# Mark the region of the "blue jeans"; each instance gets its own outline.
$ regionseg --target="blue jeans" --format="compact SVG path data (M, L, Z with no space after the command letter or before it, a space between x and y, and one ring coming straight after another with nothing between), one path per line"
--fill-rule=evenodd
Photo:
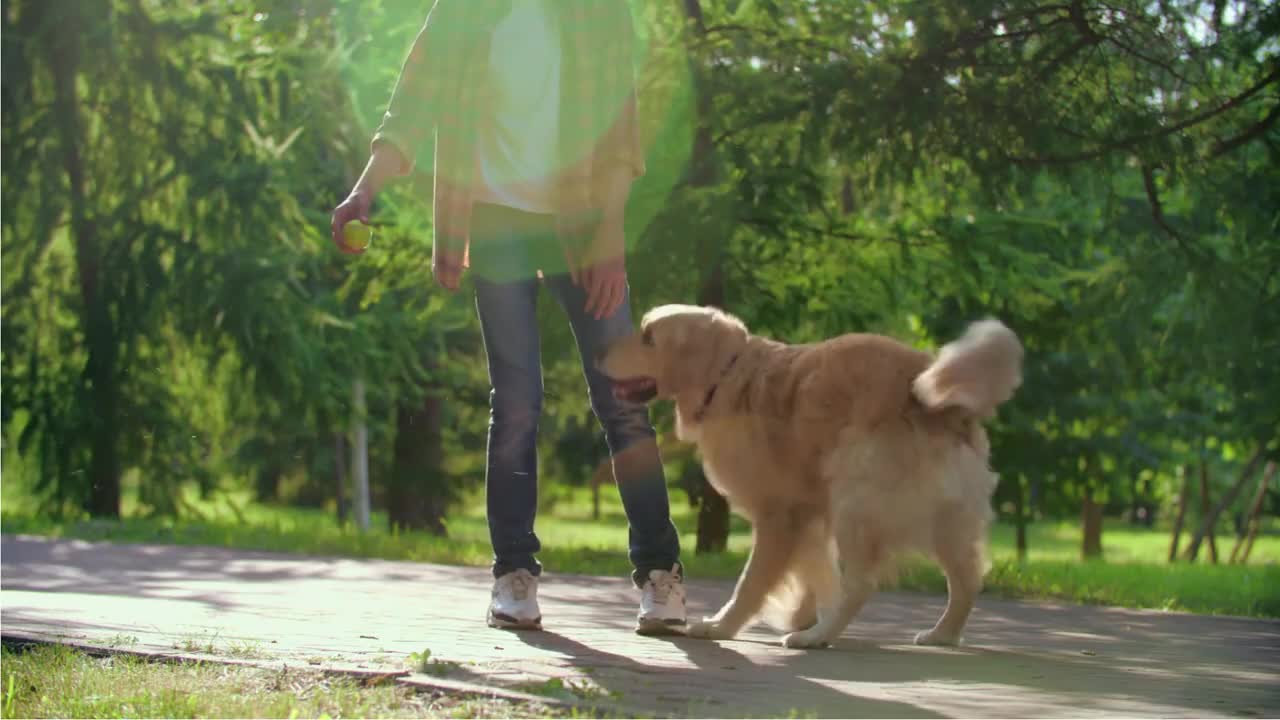
M535 555L542 547L534 529L537 502L537 438L543 395L536 303L540 284L544 284L566 313L578 347L592 410L604 429L614 475L629 524L629 558L635 570L632 580L641 585L653 569L669 570L679 562L679 537L671 520L664 472L646 406L616 400L609 381L595 366L595 357L612 340L633 331L629 297L612 316L598 320L585 312L586 292L561 271L547 275L540 283L535 270L552 266L559 251L550 217L482 204L475 209L472 225L471 264L475 276L476 302L488 364L491 387L486 476L487 517L494 554L493 572L495 577L523 568L538 576L542 568Z

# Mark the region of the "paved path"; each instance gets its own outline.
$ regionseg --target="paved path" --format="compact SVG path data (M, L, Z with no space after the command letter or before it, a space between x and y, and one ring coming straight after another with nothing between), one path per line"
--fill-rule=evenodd
M372 560L334 559L197 547L118 545L4 535L0 548L0 625L5 635L57 639L143 651L207 653L266 662L389 670L404 668L409 654L430 649L431 658L449 662L444 678L514 688L555 687L554 677L587 698L607 697L647 714L724 717L805 714L846 717L1098 717L1280 717L1280 622L1006 601L984 597L968 629L968 646L958 649L922 648L909 644L915 631L932 625L944 598L892 592L878 595L834 648L814 651L783 650L773 634L759 628L732 642L640 638L631 632L637 594L625 579L545 575L541 590L546 632L512 634L483 625L490 580L484 569ZM691 609L702 614L727 598L729 583L690 583Z

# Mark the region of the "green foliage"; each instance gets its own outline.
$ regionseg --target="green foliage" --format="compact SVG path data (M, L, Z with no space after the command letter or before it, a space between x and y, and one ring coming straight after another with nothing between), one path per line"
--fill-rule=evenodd
M40 54L44 39L61 22L85 22L81 6L6 2L5 40L26 76L5 65L5 197L4 402L7 431L49 513L88 510L89 435L94 417L116 424L121 467L142 473L141 500L159 514L181 512L177 483L194 479L211 492L224 474L264 467L286 468L329 444L329 434L347 426L352 379L367 377L374 449L394 431L386 409L427 382L448 383L455 366L439 361L429 377L423 360L444 357L445 337L468 323L466 309L430 291L422 227L399 221L377 235L378 250L363 261L346 262L330 248L325 220L338 188L350 183L357 161L349 139L365 133L364 119L354 115L338 71L345 63L342 23L366 17L397 25L363 2L333 16L296 14L291 3L260 3L256 8L115 3L99 6L94 33L73 24L66 44L82 58L100 50L109 61L79 66L80 92L75 99L85 120L83 169L98 184L88 200L102 246L102 266L96 270L114 326L110 343L119 362L111 377L119 385L120 411L108 419L90 392L83 345L89 316L78 310L74 287L85 279L82 248L69 234L54 199L65 193L63 166L50 153L48 122L33 121L27 109L47 105L56 59ZM374 451L375 466L389 465L387 453Z
M1280 306L1277 6L1243 2L825 2L708 1L632 4L641 36L636 56L649 171L633 190L628 219L635 307L696 299L709 275L723 273L726 304L756 331L798 342L867 329L937 347L984 313L1000 316L1028 347L1026 383L992 429L1001 512L1039 518L1072 515L1086 495L1118 512L1170 509L1180 466L1205 463L1215 498L1254 453L1280 459ZM416 492L441 514L482 481L487 404L486 370L468 290L449 296L430 285L428 186L406 181L387 190L375 206L373 247L356 260L332 251L327 214L355 179L403 58L429 4L418 0L201 2L4 0L2 299L0 390L6 476L49 516L115 515L122 507L163 517L198 515L187 486L215 498L255 485L262 500L332 507L340 437L352 426L352 381L366 381L374 503L385 508ZM603 442L590 415L572 337L553 303L541 303L546 389L542 476L580 486L603 458ZM396 439L439 443L440 453L396 453ZM414 435L414 412L439 420L436 436Z
M684 4L701 9L683 48L708 71L715 110L709 114L721 181L713 187L681 188L670 199L689 239L715 233L729 277L729 306L758 331L801 342L852 330L882 331L929 345L942 344L983 314L996 314L1017 329L1028 348L1027 380L994 430L995 463L1007 482L1029 487L1036 513L1071 513L1086 493L1118 510L1128 503L1161 499L1176 467L1199 459L1207 443L1216 483L1258 448L1280 454L1280 388L1265 359L1280 351L1280 245L1275 240L1277 46L1270 32L1280 18L1274 7L1200 2L1094 4L964 3L786 4L708 1Z

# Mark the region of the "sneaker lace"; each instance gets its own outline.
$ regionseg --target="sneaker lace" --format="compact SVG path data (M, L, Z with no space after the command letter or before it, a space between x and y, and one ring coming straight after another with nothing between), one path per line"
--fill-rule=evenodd
M664 604L668 601L669 596L673 589L679 584L680 580L679 576L674 570L671 572L656 572L651 576L649 585L652 589L653 596L656 602Z
M515 600L522 601L527 598L530 584L528 576L524 573L518 571L508 575L505 578L508 589Z

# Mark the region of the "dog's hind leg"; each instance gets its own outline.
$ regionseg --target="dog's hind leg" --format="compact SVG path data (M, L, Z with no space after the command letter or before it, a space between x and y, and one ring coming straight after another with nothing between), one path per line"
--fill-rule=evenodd
M761 611L768 595L780 581L786 571L796 544L796 535L791 529L791 522L786 512L764 513L756 519L753 528L753 545L750 556L729 601L713 616L691 624L687 632L688 636L717 639L730 639Z
M808 648L821 647L829 644L840 635L858 613L874 590L874 583L865 577L847 577L842 580L839 595L834 607L819 607L817 614L818 622L808 629L790 633L782 637L782 646L789 648Z
M803 575L793 567L768 597L760 616L763 621L776 630L783 632L788 632L805 629L815 624L817 620L818 593L807 583ZM797 548L797 554L805 551L801 548Z
M806 629L816 624L819 599L833 596L836 586L835 549L831 542L827 525L823 518L813 518L800 534L785 576L768 597L760 618L777 631L784 633Z
M812 590L806 589L800 598L798 604L792 611L787 619L788 630L799 630L806 629L816 624L818 615L817 596Z
M917 645L957 645L961 642L963 631L982 585L982 581L985 570L985 561L980 540L953 543L939 541L935 550L936 557L946 576L948 589L948 602L945 610L933 629L919 633L914 637Z
M881 560L874 544L865 542L863 533L856 531L849 536L840 538L837 543L839 558L840 576L833 603L819 605L816 624L807 629L787 634L782 639L783 646L790 648L806 648L819 647L829 644L838 637L861 610L867 600L875 590L878 566Z

